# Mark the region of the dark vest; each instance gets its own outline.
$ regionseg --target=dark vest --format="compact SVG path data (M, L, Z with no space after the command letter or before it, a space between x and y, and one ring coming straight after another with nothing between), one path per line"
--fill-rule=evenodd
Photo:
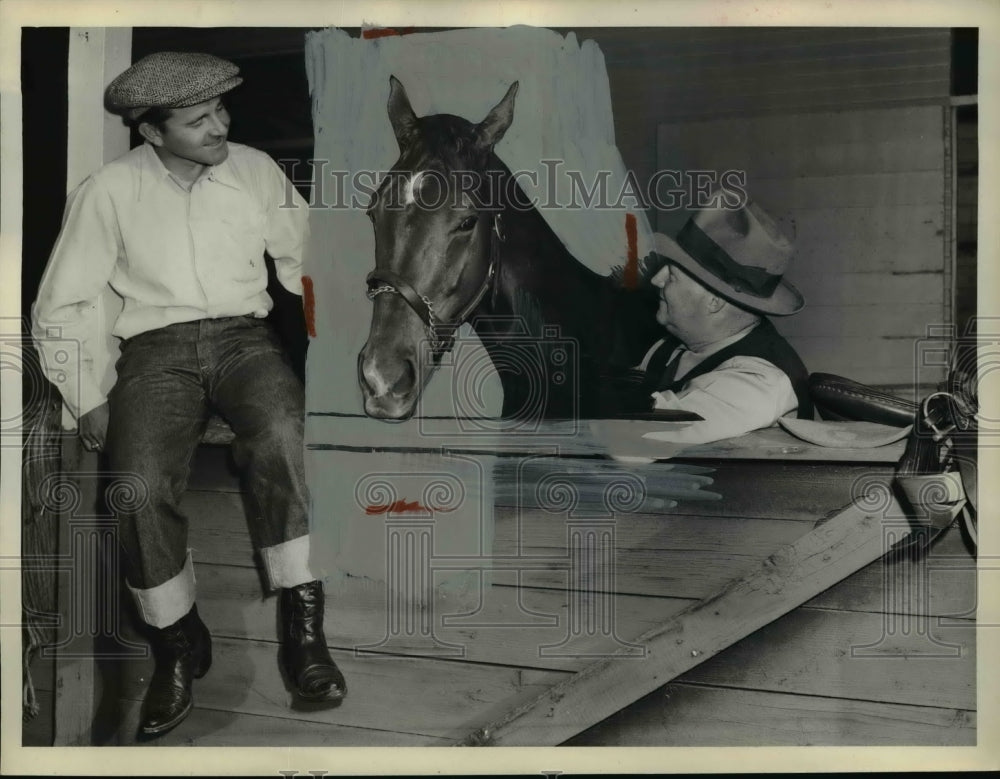
M741 339L707 358L678 380L673 380L660 387L660 381L671 354L681 343L675 338L668 335L665 341L653 354L648 362L643 390L650 393L660 391L680 391L687 382L696 377L710 372L726 361L737 356L759 357L766 360L780 369L789 377L798 402L797 417L804 419L813 419L813 408L808 389L808 371L795 351L777 331L768 319L762 318L761 323Z

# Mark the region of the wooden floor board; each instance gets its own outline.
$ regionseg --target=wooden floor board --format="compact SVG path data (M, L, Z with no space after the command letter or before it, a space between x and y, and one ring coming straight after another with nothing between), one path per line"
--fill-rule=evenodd
M975 650L971 627L940 628L935 618L901 620L877 613L800 608L692 672L699 682L800 693L865 698L874 689L894 702L975 708ZM571 636L567 594L556 590L522 590L520 605L516 588L497 586L480 614L451 626L434 625L433 636L441 645L463 646L466 662L570 671L583 667L597 653L612 651L691 604L691 600L619 596L613 603L614 633L579 637L558 649L552 649ZM252 594L252 572L204 566L198 568L200 611L213 632L234 638L272 640L276 637L275 599ZM329 643L342 649L373 645L390 638L381 650L433 654L433 650L418 636L389 636L384 602L374 589L365 600L355 594L343 599L328 596L327 631ZM960 646L959 650L944 649L930 639ZM927 657L929 653L946 651L959 657ZM872 651L860 649L852 657L851 647L876 646Z
M201 614L215 636L215 662L209 675L195 683L196 709L187 722L160 742L164 745L258 745L262 736L282 746L443 744L513 708L713 592L851 501L862 484L888 481L892 463L867 464L740 460L739 448L723 454L729 461L688 460L624 469L609 461L500 461L493 552L498 559L522 556L533 570L488 572L480 610L460 615L446 603L431 614L433 629L390 630L384 587L378 582L332 578L327 583L327 637L352 691L340 709L297 711L277 663L276 597L266 593L245 520L247 505L227 447L200 447L183 507L190 516ZM975 605L975 572L959 534L953 530L922 560L878 561L589 731L583 743L636 745L963 744L975 742L975 639L973 625L945 628L933 616L972 613ZM609 474L634 472L645 480L646 499L634 512L615 515L615 598L592 597L596 612L572 611L581 597L567 590L570 513L549 511L538 501L538 480L558 465L576 480L585 513L602 506L603 494L588 488L587 473L598 486ZM128 743L152 666L150 660L123 662L122 732Z
M137 700L123 701L124 713L121 730L121 743L137 746L253 747L268 746L295 747L324 747L447 746L451 743L446 739L381 730L339 725L299 718L255 715L241 712L225 711L196 706L186 720L170 732L153 741L135 743L133 739L138 726L140 704Z
M703 598L724 583L740 575L761 558L806 533L813 523L717 516L708 517L627 515L615 520L615 579L619 592L646 596ZM966 614L974 611L976 601L975 566L957 528L946 532L924 558L889 560L875 563L817 597L815 605L847 609L935 614ZM570 517L538 510L520 511L497 509L493 553L499 557L524 556L532 570L524 575L522 586L565 589L568 582ZM237 493L191 492L185 498L185 508L198 518L191 523L190 540L195 560L237 566L255 566L255 557L240 497ZM531 558L551 560L540 571Z
M895 620L882 615L805 609L800 608L754 633L684 675L681 680L730 687L966 710L976 710L976 647L974 622L958 626L940 626L934 618Z
M974 746L977 738L975 711L878 703L846 699L718 688L675 682L647 696L632 706L582 733L567 744L573 746L912 746Z
M938 616L968 617L975 614L978 589L976 563L958 528L951 528L940 536L926 553L903 553L885 558L870 565L811 600L805 605L843 610Z
M334 658L348 679L348 696L339 708L322 710L296 703L278 668L277 643L216 638L213 643L213 666L207 675L192 686L196 704L216 710L272 717L286 717L295 710L310 721L357 728L382 730L421 736L458 739L470 721L499 712L520 699L533 697L566 674L549 671L534 671L405 657L381 656L355 657L351 652L333 651ZM123 699L138 701L143 697L152 669L152 659L122 662Z

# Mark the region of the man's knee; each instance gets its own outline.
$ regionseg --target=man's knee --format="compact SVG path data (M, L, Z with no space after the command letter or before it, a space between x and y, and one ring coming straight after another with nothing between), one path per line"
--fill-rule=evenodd
M297 411L293 404L269 409L243 438L241 444L251 450L258 457L285 457L291 454L301 455L304 436L304 421L301 411Z

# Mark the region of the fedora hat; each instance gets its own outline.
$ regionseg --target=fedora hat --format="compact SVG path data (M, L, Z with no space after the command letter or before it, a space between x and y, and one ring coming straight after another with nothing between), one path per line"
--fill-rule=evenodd
M744 206L735 209L711 208L700 210L690 218L674 239L659 233L654 233L654 252L682 268L706 287L739 306L758 313L782 316L797 313L804 305L803 295L783 277L794 255L793 245L780 231L773 219L756 204L748 200Z

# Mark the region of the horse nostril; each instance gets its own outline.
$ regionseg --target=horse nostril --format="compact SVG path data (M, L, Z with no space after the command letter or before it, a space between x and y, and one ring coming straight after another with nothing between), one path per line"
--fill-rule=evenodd
M409 394L414 388L416 379L416 372L414 360L408 358L403 359L400 374L396 381L391 388L391 392L397 396L404 396Z

